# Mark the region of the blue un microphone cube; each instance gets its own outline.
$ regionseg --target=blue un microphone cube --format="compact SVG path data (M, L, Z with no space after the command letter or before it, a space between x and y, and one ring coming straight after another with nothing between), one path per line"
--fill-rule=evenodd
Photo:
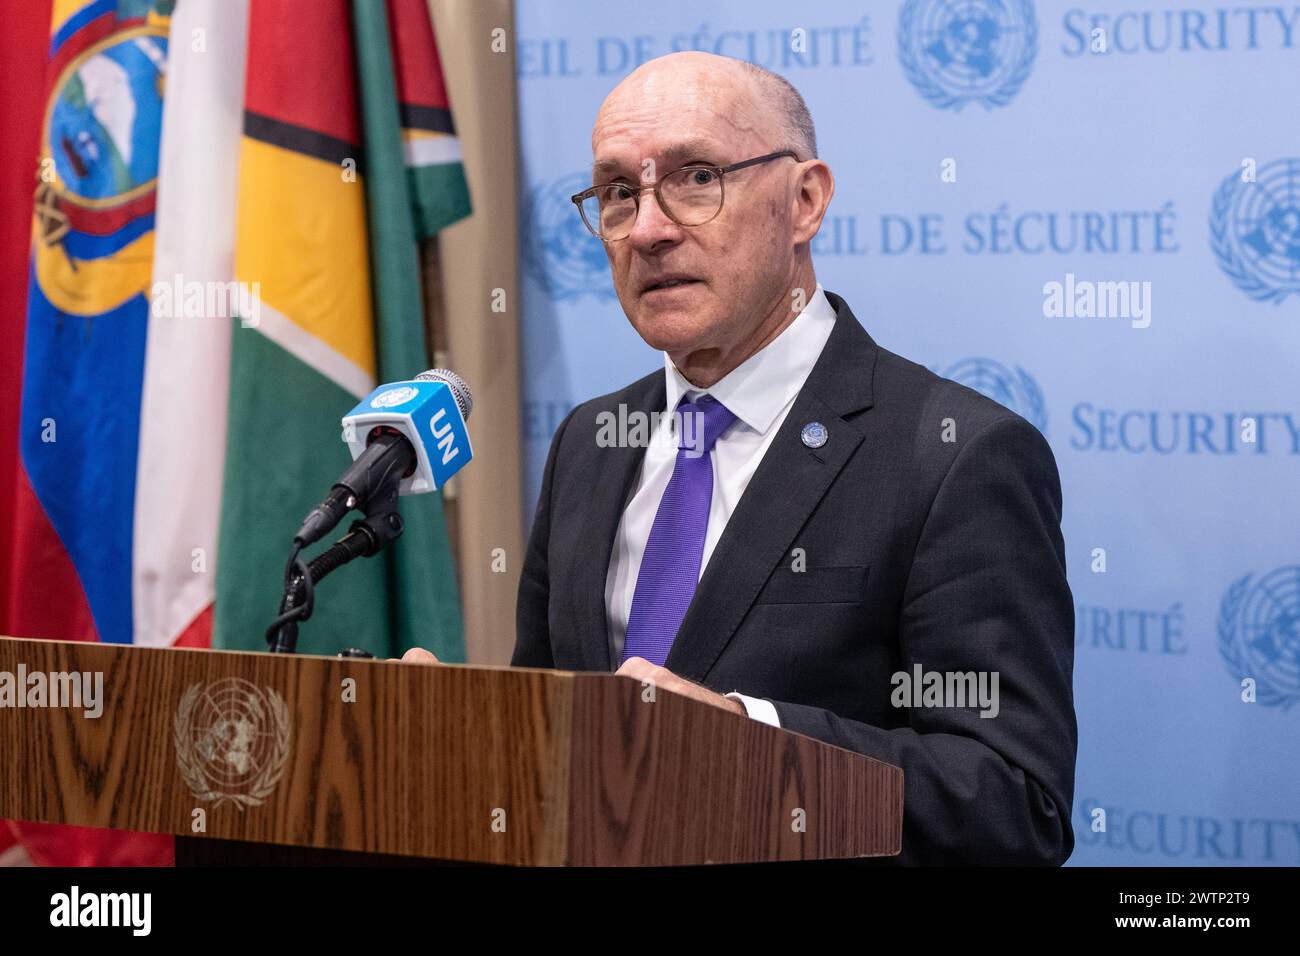
M420 379L386 384L378 387L342 419L344 435L354 460L365 450L369 436L376 427L384 426L401 432L415 449L418 462L416 471L402 480L399 489L401 495L426 493L439 488L473 458L465 419L452 388L443 380L424 380Z

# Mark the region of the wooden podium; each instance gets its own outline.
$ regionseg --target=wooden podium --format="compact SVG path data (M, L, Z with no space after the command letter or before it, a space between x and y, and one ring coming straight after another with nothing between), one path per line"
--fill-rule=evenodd
M0 817L177 834L177 864L451 862L520 865L667 865L805 860L892 855L900 851L904 778L900 769L825 743L609 674L459 665L425 666L367 660L6 639L0 645ZM92 694L96 672L102 674L101 716L87 717L86 708L48 706L74 699L74 674L87 675L84 691ZM25 704L40 700L32 686L45 681L45 706L21 706L5 693L5 677Z

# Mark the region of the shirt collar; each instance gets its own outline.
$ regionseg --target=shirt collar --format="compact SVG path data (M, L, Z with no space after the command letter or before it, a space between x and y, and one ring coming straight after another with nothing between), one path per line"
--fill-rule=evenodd
M762 434L767 432L779 414L802 387L825 345L835 321L835 312L819 283L804 309L775 339L709 388L699 389L686 380L666 352L664 356L668 412L674 411L684 394L693 399L703 394L711 394L747 426Z

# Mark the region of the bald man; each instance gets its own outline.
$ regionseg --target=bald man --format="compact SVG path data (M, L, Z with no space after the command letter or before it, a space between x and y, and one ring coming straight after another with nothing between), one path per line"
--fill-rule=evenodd
M1077 737L1072 697L1073 609L1060 530L1061 492L1054 457L1037 428L1004 407L878 346L843 301L818 285L810 249L835 190L831 169L818 157L813 125L801 96L782 78L741 61L700 53L679 53L645 63L611 92L598 113L592 136L592 188L573 197L584 222L605 247L620 303L636 333L665 356L663 367L621 390L578 405L553 437L520 585L514 665L616 672L900 766L905 771L904 863L1062 863L1073 849L1070 819ZM645 441L611 433L613 421L653 421Z

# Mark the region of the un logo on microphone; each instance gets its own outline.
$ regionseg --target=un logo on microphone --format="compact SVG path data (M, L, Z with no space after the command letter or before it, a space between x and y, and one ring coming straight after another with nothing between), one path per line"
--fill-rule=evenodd
M1210 220L1211 246L1219 265L1234 284L1252 299L1280 303L1292 293L1300 295L1300 158L1274 160L1259 168L1254 182L1243 182L1239 171L1223 180L1213 199Z
M406 403L417 397L419 393L417 389L407 386L400 386L383 391L370 400L370 407L377 409L392 408Z
M1239 679L1255 679L1257 699L1262 704L1288 709L1300 699L1300 564L1276 568L1252 584L1250 573L1230 585L1221 603L1218 630L1220 652L1230 672Z
M588 174L576 173L533 188L522 212L521 233L521 250L527 272L555 299L579 298L584 294L610 299L616 298L609 272L608 262L601 242L588 231L570 197L592 185Z
M959 111L969 102L979 102L987 109L1006 105L1017 94L1032 70L1037 48L1037 22L1031 0L906 0L900 11L898 30L898 55L906 77L934 107Z

